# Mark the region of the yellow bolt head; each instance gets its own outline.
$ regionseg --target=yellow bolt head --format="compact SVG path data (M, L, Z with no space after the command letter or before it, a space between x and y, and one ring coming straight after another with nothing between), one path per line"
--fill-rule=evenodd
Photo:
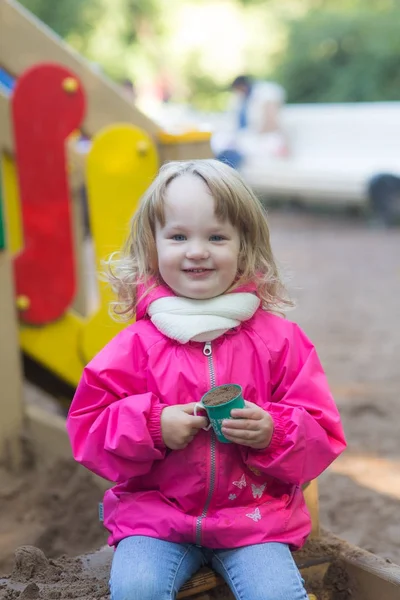
M30 306L30 298L24 295L19 295L16 299L16 305L18 310L22 311L26 311Z
M145 140L141 140L137 142L137 146L136 146L138 154L141 156L143 156L147 154L149 149L149 144Z
M70 94L72 94L76 92L79 86L78 80L73 77L66 77L62 83L63 90Z

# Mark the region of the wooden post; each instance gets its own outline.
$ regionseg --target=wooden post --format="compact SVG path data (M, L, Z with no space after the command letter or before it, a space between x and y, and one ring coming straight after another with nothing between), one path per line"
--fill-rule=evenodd
M22 376L18 343L17 322L13 289L12 267L10 257L6 251L0 249L0 380L1 384L0 391L0 463L11 469L16 469L20 467L22 462L22 445L21 440L23 417Z
M317 479L310 482L304 490L304 494L307 506L311 516L312 526L311 537L319 537L320 533L319 510L319 499L318 486Z
M23 419L22 375L18 342L17 319L14 296L12 262L7 246L5 220L5 207L3 201L3 182L4 171L7 160L2 151L5 145L11 138L11 133L8 109L8 99L0 93L0 463L11 469L17 469L22 463L22 446L21 439Z
M67 154L69 177L69 186L71 201L71 209L73 224L74 244L76 275L76 293L72 307L81 316L86 317L89 312L88 275L86 254L87 256L87 240L85 234L83 189L85 182L86 155L77 153L74 147L76 144L76 138L71 137L67 142Z

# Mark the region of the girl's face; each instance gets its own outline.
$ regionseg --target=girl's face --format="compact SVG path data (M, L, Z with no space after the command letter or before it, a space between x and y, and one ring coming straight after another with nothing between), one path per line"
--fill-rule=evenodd
M158 269L163 280L177 295L195 299L207 299L221 295L231 286L237 276L240 241L239 231L227 220L223 222L216 218L214 200L208 188L201 178L190 174L175 177L168 186L165 199L165 225L156 224L156 245L158 256Z

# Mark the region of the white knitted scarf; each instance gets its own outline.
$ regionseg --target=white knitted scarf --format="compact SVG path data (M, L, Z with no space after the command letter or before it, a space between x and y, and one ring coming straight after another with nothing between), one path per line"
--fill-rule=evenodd
M252 317L260 305L260 299L253 293L237 293L225 294L211 299L199 300L180 297L165 297L154 301L150 304L147 312L156 328L168 337L183 344L192 341L204 342L213 340Z

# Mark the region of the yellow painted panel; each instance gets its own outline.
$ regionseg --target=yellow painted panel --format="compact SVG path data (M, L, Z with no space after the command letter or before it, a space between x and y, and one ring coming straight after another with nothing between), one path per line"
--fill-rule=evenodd
M141 196L153 180L158 170L158 158L156 148L150 137L144 131L127 124L122 124L105 128L95 137L87 159L87 182L91 228L97 260L96 268L100 269L100 260L108 257L112 252L120 250L128 234L129 222L136 210ZM83 331L80 350L87 362L124 326L113 321L108 314L108 304L115 297L104 283L100 283L100 310L90 318Z
M78 350L81 333L83 328L84 320L76 314L69 312L59 320L42 327L32 327L21 325L19 331L20 347L33 359L62 379L73 386L77 385L81 376L83 367L85 363Z
M158 141L163 144L170 144L193 143L198 143L210 140L212 135L210 131L193 130L189 130L179 134L175 134L169 133L165 131L160 131L158 134Z
M3 182L4 200L7 246L11 256L15 255L21 251L23 247L23 233L20 204L16 166L12 158L5 154L1 158L1 178Z

